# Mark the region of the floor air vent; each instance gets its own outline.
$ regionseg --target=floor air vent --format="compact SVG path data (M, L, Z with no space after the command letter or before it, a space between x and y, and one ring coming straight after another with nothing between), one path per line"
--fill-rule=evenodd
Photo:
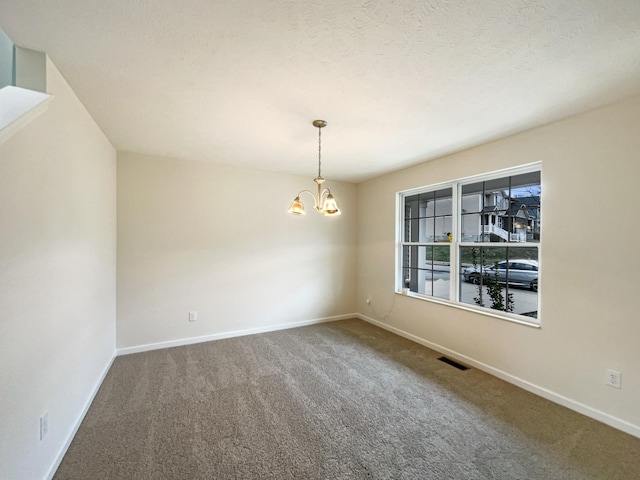
M463 371L468 369L470 368L457 362L453 360L443 356L437 359L439 360L458 369Z

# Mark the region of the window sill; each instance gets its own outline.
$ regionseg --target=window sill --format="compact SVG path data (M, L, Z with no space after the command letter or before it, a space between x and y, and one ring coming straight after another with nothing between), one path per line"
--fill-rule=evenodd
M423 295L413 292L405 293L401 291L395 291L395 294L406 297L414 298L420 300L452 307L463 310L511 322L538 329L540 329L541 325L539 320L536 321L526 320L530 317L502 312L492 311L492 310L452 301Z

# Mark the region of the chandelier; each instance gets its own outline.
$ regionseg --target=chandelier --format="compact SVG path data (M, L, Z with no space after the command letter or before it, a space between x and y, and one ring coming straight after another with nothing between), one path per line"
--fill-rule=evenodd
M299 192L288 211L290 213L296 215L305 215L304 207L301 201L300 196L304 193L310 194L314 200L314 208L319 212L327 216L339 215L341 213L333 196L328 188L321 188L325 180L321 175L321 129L327 125L327 122L323 120L315 120L312 125L318 128L318 176L313 180L317 185L317 196L309 190L303 190Z

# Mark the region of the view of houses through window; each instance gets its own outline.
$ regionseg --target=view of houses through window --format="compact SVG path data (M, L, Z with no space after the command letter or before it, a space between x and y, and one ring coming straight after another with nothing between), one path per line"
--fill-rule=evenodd
M408 293L527 317L537 320L539 300L538 285L541 220L541 184L540 165L534 167L522 168L491 176L472 178L400 193L402 238L399 243L398 287Z

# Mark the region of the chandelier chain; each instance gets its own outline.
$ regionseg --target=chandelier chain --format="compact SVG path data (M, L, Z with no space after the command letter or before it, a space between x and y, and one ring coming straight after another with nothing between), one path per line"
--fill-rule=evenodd
M321 127L318 127L318 177L321 178Z

